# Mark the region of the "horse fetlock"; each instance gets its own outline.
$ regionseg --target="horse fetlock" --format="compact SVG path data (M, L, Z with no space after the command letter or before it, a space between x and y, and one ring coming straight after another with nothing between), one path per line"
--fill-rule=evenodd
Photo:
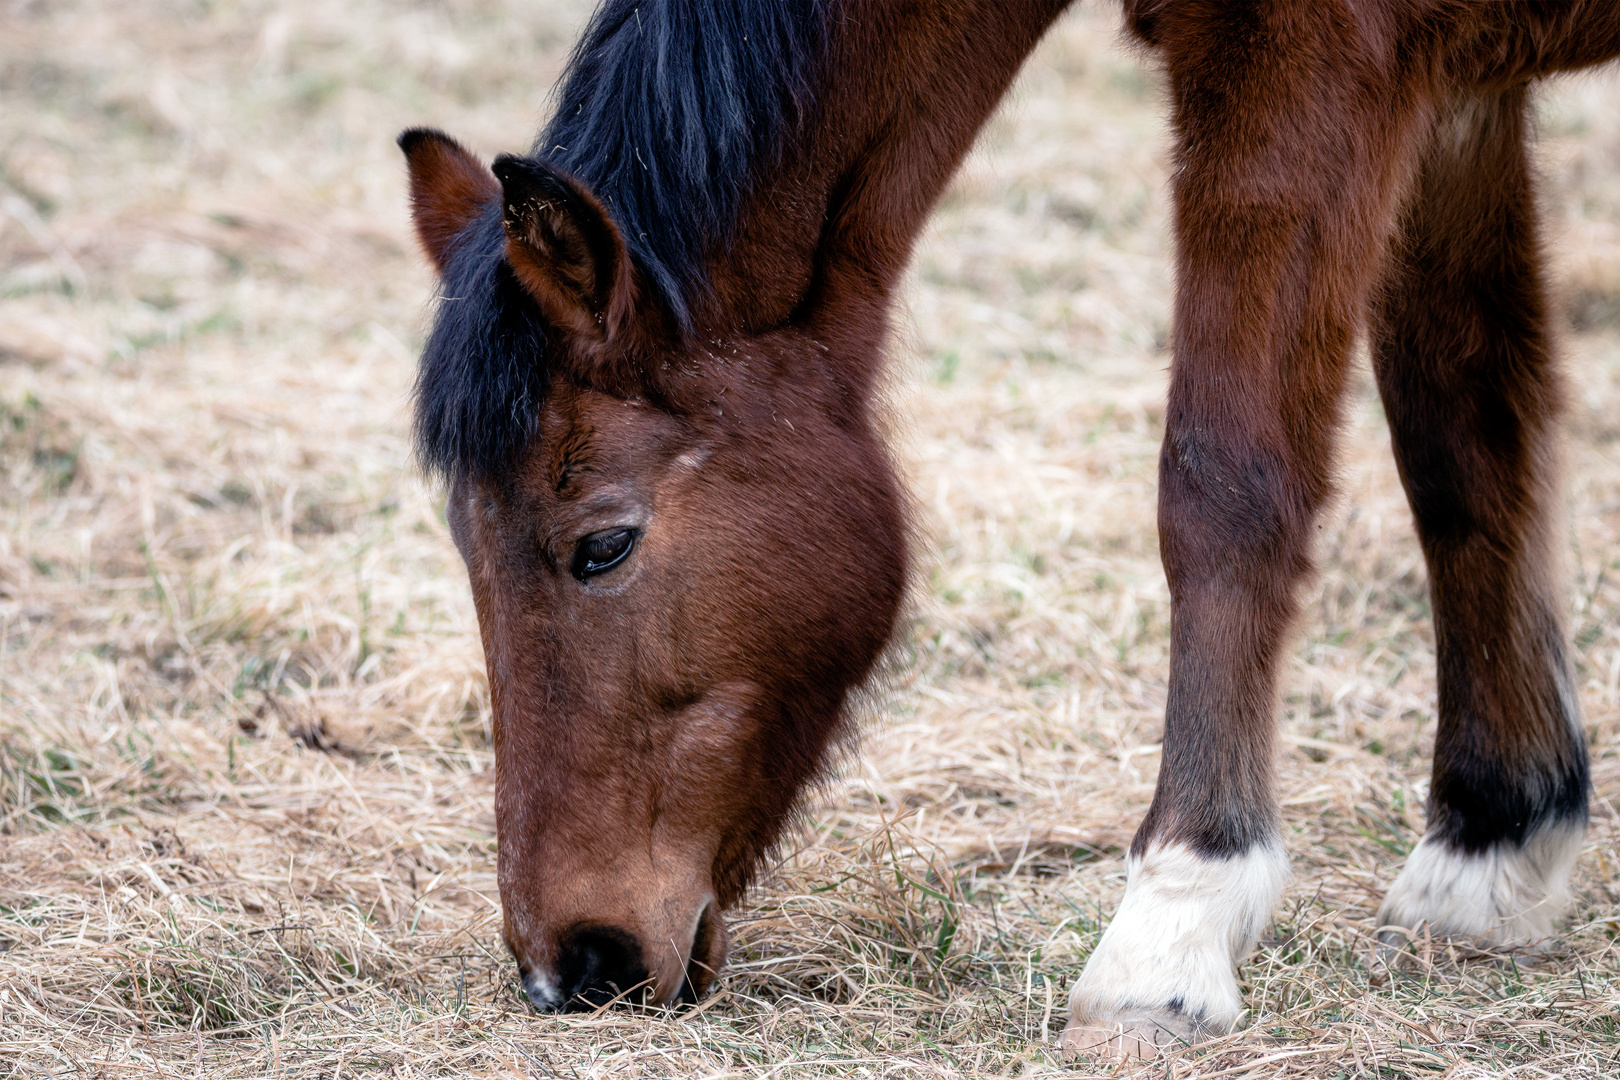
M1389 891L1378 913L1379 940L1387 946L1396 946L1424 931L1436 936L1467 940L1485 947L1525 947L1549 939L1571 903L1568 881L1584 840L1585 822L1581 819L1545 824L1521 843L1505 839L1478 851L1463 851L1431 832L1423 837Z
M1128 859L1126 895L1071 993L1069 1021L1061 1043L1065 1049L1123 1057L1229 1033L1239 1022L1243 1009L1235 975L1236 966L1254 947L1277 902L1288 874L1288 860L1279 842L1271 840L1234 856L1206 856L1182 844L1157 844Z

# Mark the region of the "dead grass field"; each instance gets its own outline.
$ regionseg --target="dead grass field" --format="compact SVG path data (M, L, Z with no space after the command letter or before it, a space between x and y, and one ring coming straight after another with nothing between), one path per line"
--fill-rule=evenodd
M814 803L796 843L734 919L735 957L716 994L688 1014L539 1018L524 1005L498 937L487 694L466 582L430 492L410 464L406 400L433 284L409 236L395 132L414 122L445 126L485 154L526 147L584 9L578 2L311 0L6 0L0 27L0 1075L34 1077L641 1076L910 1077L1055 1074L1066 991L1123 888L1121 853L1152 792L1166 676L1167 604L1152 513L1169 303L1163 128L1155 73L1120 48L1111 5L1071 14L1041 49L946 200L917 257L894 355L898 433L930 550L889 679L871 698L863 743ZM1436 688L1424 575L1376 400L1362 378L1349 416L1340 504L1321 530L1321 564L1282 683L1280 781L1296 874L1270 937L1243 970L1252 1026L1230 1040L1132 1071L1164 1077L1616 1076L1620 1068L1620 315L1620 81L1607 77L1561 83L1542 98L1549 241L1569 316L1568 602L1598 789L1572 927L1544 960L1465 957L1437 945L1395 972L1371 962L1371 911L1421 829Z

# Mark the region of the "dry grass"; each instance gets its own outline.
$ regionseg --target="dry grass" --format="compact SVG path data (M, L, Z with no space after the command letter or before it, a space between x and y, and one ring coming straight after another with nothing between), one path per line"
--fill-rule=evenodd
M0 1076L944 1076L1054 1073L1066 989L1122 890L1120 854L1151 794L1166 673L1167 608L1151 513L1168 309L1162 126L1154 75L1116 47L1113 10L1075 13L1044 46L950 195L919 254L897 357L904 447L933 553L889 688L876 701L862 748L817 802L800 840L733 921L739 944L718 992L693 1013L540 1019L523 1006L496 930L487 695L465 582L430 493L410 470L404 404L431 283L409 240L394 132L414 122L440 123L486 153L525 145L583 10L484 0L418 5L269 0L10 3L0 12ZM1466 957L1435 945L1395 972L1370 962L1370 912L1420 829L1434 719L1434 660L1422 569L1374 397L1360 385L1347 434L1342 505L1322 530L1323 565L1284 678L1280 772L1296 875L1271 937L1243 971L1253 1024L1244 1034L1147 1070L1165 1076L1599 1076L1620 1072L1620 815L1620 108L1620 82L1592 78L1547 95L1543 146L1553 243L1571 315L1570 610L1599 793L1571 929L1543 961Z

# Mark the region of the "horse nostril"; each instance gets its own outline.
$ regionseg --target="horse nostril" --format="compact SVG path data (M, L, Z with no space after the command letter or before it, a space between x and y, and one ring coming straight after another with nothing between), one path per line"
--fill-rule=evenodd
M615 927L583 927L572 932L561 949L558 964L558 981L561 989L562 1007L565 1011L587 1011L601 1006L648 982L648 972L643 961L641 948L634 935ZM627 1002L640 1000L639 994L630 994L620 1000Z

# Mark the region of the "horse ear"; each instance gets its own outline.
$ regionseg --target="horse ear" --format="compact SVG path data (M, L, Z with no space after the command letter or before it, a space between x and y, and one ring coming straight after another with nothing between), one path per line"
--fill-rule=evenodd
M635 316L637 293L635 274L621 235L597 199L581 183L559 169L534 159L503 155L495 160L492 170L501 183L507 241L507 260L528 292L535 298L547 320L585 350L625 339Z
M423 248L442 276L446 271L455 237L492 202L500 197L500 189L491 173L480 164L476 157L444 133L433 129L413 128L401 134L397 142L407 159L414 225Z

